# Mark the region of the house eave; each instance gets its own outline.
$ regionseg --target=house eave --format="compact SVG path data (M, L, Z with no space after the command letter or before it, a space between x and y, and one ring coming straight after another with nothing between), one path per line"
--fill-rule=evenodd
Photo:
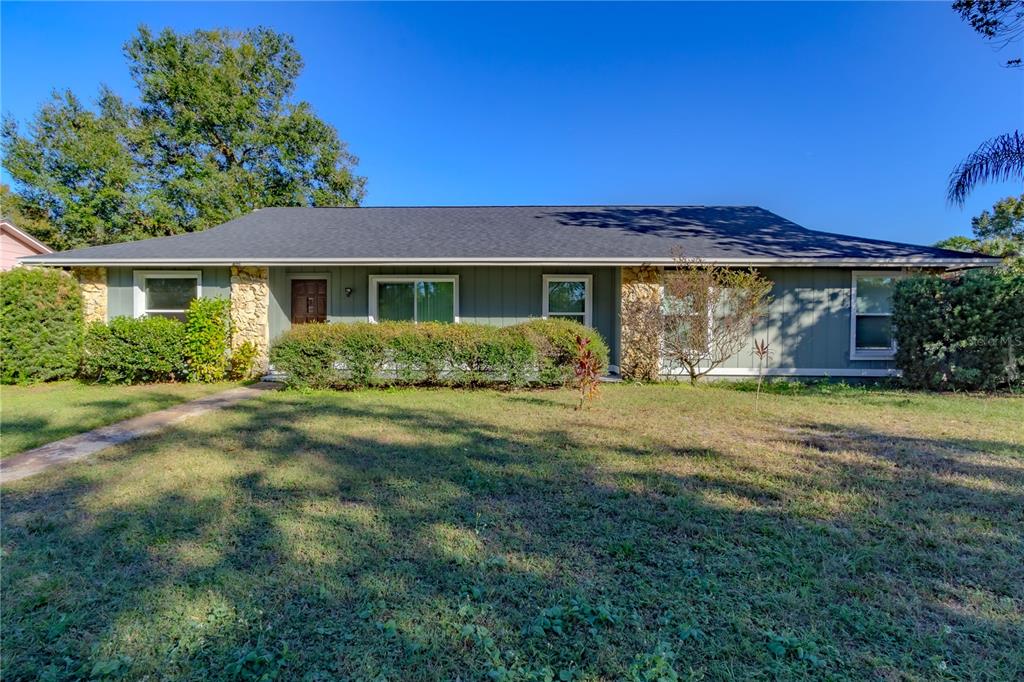
M13 238L18 239L30 247L36 249L41 254L50 254L54 251L45 244L7 220L0 220L0 226L7 228Z
M379 258L196 258L192 259L166 258L113 259L107 258L61 258L59 254L19 258L21 264L71 267L76 266L140 267L219 266L245 265L250 266L436 266L440 265L463 266L486 266L490 265L521 266L670 266L676 263L674 258L612 257L591 257L561 258L541 257ZM954 268L993 267L1001 264L1001 259L984 257L966 258L899 257L893 258L820 258L737 257L733 258L703 258L704 262L718 265L768 267L897 267Z

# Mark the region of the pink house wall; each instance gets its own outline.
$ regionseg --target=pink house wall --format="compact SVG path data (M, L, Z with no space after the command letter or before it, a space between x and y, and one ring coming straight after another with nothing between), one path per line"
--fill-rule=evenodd
M6 223L0 223L0 271L6 271L17 265L17 258L42 254L52 252L48 249L41 248L14 230L10 229Z

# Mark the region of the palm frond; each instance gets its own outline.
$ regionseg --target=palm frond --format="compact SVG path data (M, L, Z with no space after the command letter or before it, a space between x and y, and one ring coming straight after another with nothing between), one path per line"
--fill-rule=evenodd
M1014 178L1024 179L1024 138L1018 130L988 140L956 167L950 175L947 196L949 202L962 207L966 198L976 186L983 183L1005 181Z

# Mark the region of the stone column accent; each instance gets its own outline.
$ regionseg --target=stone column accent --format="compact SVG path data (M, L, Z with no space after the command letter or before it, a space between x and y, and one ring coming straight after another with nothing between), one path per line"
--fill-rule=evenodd
M253 343L258 349L254 370L261 373L267 370L268 364L269 338L269 267L231 266L231 287L230 294L232 327L233 325L232 349L237 348L247 341Z
M106 267L76 267L71 270L79 283L84 305L84 318L86 323L107 321L108 307L107 271Z
M620 372L623 377L638 380L656 380L660 374L661 364L660 350L661 344L661 327L660 308L663 291L662 274L661 269L645 265L633 267L623 267L621 274L621 327Z

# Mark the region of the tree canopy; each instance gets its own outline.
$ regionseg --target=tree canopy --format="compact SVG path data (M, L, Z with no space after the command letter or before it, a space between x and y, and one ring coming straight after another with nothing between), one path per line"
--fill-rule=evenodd
M989 40L996 41L1000 49L1020 39L1024 34L1024 0L955 0L952 8L980 34ZM1018 67L1022 65L1022 58L1016 57L1007 60L1006 65L1010 67Z
M972 226L975 236L980 239L1001 238L1024 241L1024 193L1018 197L1008 197L996 202L991 212L986 210L972 219Z
M102 87L95 108L88 107L72 92L55 92L24 127L9 118L3 121L3 164L16 183L11 200L21 212L36 218L24 227L57 248L69 248L202 230L263 206L323 206L358 205L365 193L365 179L354 172L358 162L334 128L317 116L308 102L294 100L295 82L304 65L291 37L262 27L240 32L218 30L179 34L167 28L156 35L143 25L123 49L138 93L131 102Z
M1008 197L996 202L991 211L986 210L971 220L973 237L961 236L954 236L938 242L935 246L961 251L981 253L1006 259L1008 265L1018 270L1024 266L1024 193L1018 197Z
M0 217L10 221L19 228L33 235L44 243L48 245L54 240L54 229L45 216L38 212L33 212L30 207L26 207L19 197L13 194L8 184L0 184Z

